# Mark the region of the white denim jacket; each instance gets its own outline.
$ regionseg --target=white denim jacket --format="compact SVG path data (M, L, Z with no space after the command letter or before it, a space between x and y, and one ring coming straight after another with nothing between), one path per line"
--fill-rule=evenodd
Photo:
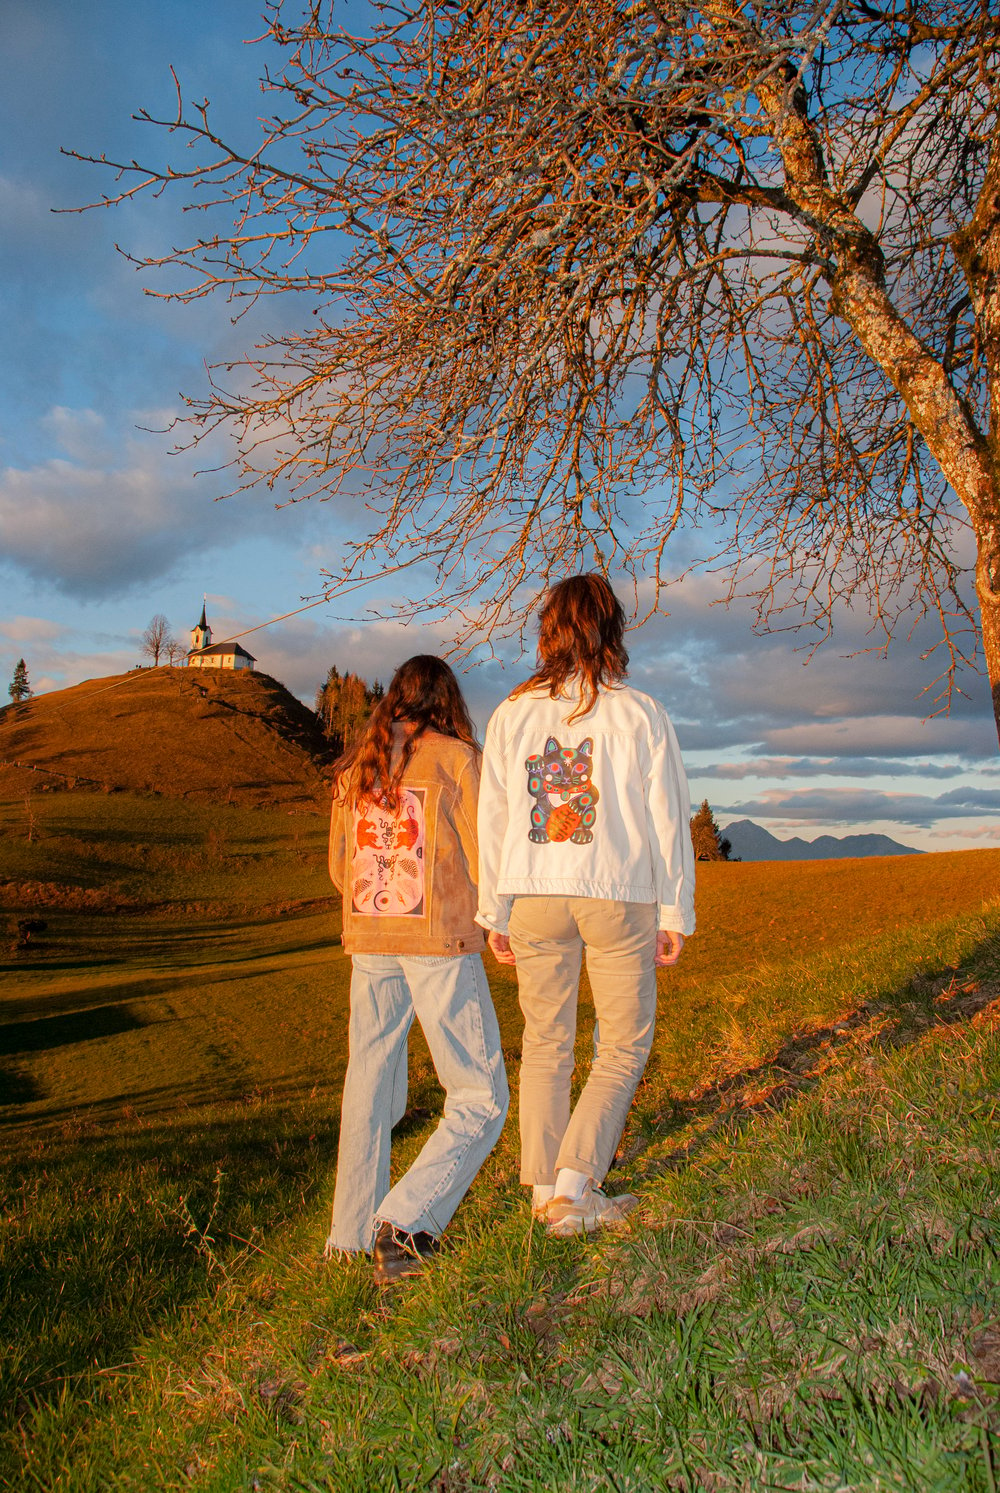
M664 706L648 695L624 686L602 690L592 710L568 724L567 719L579 703L579 694L554 699L537 690L503 702L493 714L487 731L478 809L479 861L479 904L476 921L486 928L506 933L514 895L577 896L658 904L658 927L688 935L694 931L694 858L690 830L690 796L675 734Z

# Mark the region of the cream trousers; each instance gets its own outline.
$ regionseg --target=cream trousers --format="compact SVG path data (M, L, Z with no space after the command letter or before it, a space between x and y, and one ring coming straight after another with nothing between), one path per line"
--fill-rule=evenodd
M517 964L520 1003L525 1022L520 1083L521 1182L528 1184L553 1183L558 1169L566 1167L585 1173L599 1186L610 1166L653 1041L656 998L656 905L575 897L517 896L512 908L508 933ZM580 971L584 949L600 1033L592 1068L572 1114L570 1108Z

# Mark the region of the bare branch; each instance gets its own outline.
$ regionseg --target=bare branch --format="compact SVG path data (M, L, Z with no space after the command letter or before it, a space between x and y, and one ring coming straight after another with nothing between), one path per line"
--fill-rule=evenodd
M864 600L878 648L921 608L938 617L953 666L973 653L978 629L995 691L1000 689L1000 18L983 1L712 0L696 13L676 0L546 5L540 0L422 0L382 7L370 36L348 35L325 0L290 20L291 1L274 7L266 35L286 61L264 84L275 105L253 147L224 142L201 102L143 123L186 148L185 165L96 160L117 176L105 206L143 192L178 191L205 215L206 231L144 267L186 271L187 284L155 293L184 300L220 291L237 303L296 289L309 321L254 348L189 405L196 438L225 425L234 432L238 489L261 481L290 501L355 494L364 519L329 587L431 565L436 592L400 604L415 613L431 603L460 614L466 643L519 622L524 592L572 567L594 564L667 584L671 537L706 520L726 536L721 552L704 556L756 597L762 625L802 625L823 637L842 601ZM976 535L979 619L967 598L957 536L966 522Z

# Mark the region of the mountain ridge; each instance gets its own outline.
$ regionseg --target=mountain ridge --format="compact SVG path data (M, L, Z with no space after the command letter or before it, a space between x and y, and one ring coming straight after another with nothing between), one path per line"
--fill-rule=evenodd
M812 860L924 854L920 850L906 846L883 834L863 834L840 837L823 835L810 842L799 837L781 840L750 819L731 822L722 829L722 834L731 841L733 855L745 861L780 860Z

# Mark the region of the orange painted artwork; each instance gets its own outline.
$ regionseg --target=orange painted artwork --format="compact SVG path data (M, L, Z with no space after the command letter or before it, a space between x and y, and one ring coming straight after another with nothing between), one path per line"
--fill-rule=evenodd
M356 914L375 916L422 916L424 908L425 826L424 789L400 789L399 811L394 813L377 804L367 803L355 813L351 879L353 909Z

